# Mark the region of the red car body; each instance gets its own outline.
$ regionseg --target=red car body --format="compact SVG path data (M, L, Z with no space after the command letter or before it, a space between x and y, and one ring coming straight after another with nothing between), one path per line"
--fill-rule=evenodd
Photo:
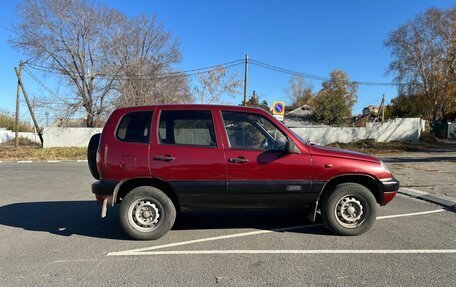
M367 187L373 194L378 204L384 205L393 199L400 185L378 158L355 152L310 144L304 141L265 111L261 109L231 106L205 105L185 105L164 105L121 108L114 111L105 125L97 150L97 169L99 173L99 180L93 184L92 189L99 203L106 202L113 204L119 201L134 187L146 184L157 186L164 190L173 201L177 210L186 208L249 207L277 207L316 206L325 191L340 183L347 182L355 182ZM239 112L257 115L266 118L294 144L296 152L292 153L231 148L221 112ZM211 111L216 141L213 146L207 147L159 143L159 116L166 111L190 111ZM151 111L152 115L148 142L140 143L122 141L115 135L123 116L130 112Z

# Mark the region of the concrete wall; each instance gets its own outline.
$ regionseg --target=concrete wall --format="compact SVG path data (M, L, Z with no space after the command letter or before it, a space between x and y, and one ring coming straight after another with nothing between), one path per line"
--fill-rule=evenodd
M386 122L382 124L378 123L368 123L366 127L357 128L347 127L334 127L308 126L300 128L293 128L291 129L301 136L301 137L314 143L323 144L327 144L337 142L342 142L346 143L366 139L373 139L378 142L401 141L418 141L425 122L418 118L403 118ZM52 147L87 147L89 141L92 135L101 132L102 128L67 128L50 127L44 128L43 135L45 148ZM0 143L14 138L14 132L0 129ZM39 143L39 138L33 133L20 133L20 136L27 137Z
M10 130L7 130L3 128L0 128L0 143L2 143L6 142L15 138L15 132ZM19 132L19 137L27 138L28 139L34 142L40 143L40 141L38 135L32 132Z
M50 127L46 127L43 131L44 148L55 147L87 147L91 136L102 131L102 128L68 128Z
M402 118L382 123L369 123L364 127L356 128L344 127L340 128L336 127L314 127L310 126L299 128L293 128L291 129L303 138L317 144L328 144L336 142L341 142L345 143L368 139L373 139L378 142L403 141L418 141L424 125L422 120L418 118Z

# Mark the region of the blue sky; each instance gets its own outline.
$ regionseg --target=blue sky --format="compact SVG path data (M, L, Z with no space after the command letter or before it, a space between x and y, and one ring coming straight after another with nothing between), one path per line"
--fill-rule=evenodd
M135 16L144 13L151 15L155 13L166 29L171 30L173 35L178 38L183 55L183 62L176 67L185 70L208 66L243 58L246 53L253 59L304 73L325 76L335 69L341 69L347 72L351 80L378 82L390 82L394 76L385 73L391 60L390 53L383 45L388 33L426 9L432 7L444 8L454 6L456 1L395 1L391 0L375 1L262 1L219 1L135 0L127 1L113 0L102 2L121 11L130 16ZM17 1L2 0L0 8L0 99L0 109L14 111L15 107L16 81L13 67L17 65L20 59L27 59L11 48L8 42L9 33L8 28L13 20ZM249 65L249 95L254 90L263 99L271 103L276 100L289 101L283 93L291 76ZM396 89L391 87L377 86L359 86L358 101L353 111L356 115L365 106L379 103L384 93L388 101L396 95ZM31 96L47 94L44 90L33 83L32 79L24 77L28 92ZM59 90L56 82L37 74L52 89ZM243 78L243 66L238 66L231 69ZM242 101L242 88L237 98L227 100L237 104ZM307 80L317 91L320 87L322 82ZM21 113L25 111L24 104Z

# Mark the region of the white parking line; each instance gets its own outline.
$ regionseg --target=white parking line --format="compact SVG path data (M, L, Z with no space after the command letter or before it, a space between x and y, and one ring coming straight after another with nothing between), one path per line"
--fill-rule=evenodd
M399 249L397 250L195 250L173 251L149 251L132 254L121 254L124 255L203 255L226 254L456 254L456 249ZM116 254L107 254L110 255L118 255Z
M323 226L323 224L315 224L313 225L306 225L287 227L268 230L263 230L247 232L228 235L219 236L199 239L180 242L161 245L150 247L136 249L124 251L108 253L108 256L129 255L135 255L140 252L159 249L179 246L211 241L227 239L240 237L256 235L269 233L300 229L315 227L319 226Z
M22 161L17 161L17 163L31 163L34 161L28 160L20 160Z
M439 209L437 210L428 211L411 213L403 214L391 215L385 216L381 216L377 217L377 220L394 218L403 217L407 217L412 216L429 214L442 212L447 210L443 209Z
M235 254L239 251L239 253L254 254L251 252L264 253L268 252L272 254L276 252L281 253L286 253L286 252L298 254L317 254L316 251L325 251L320 254L327 254L334 251L349 253L349 251L353 253L361 252L368 253L368 250L298 250L224 250L218 250L210 251L212 250L192 251L151 251L154 250L179 246L211 241L227 239L240 237L257 235L275 232L279 232L300 229L310 228L319 226L323 226L323 224L314 224L312 225L304 225L287 227L268 230L262 230L212 237L199 239L173 243L166 244L143 248L108 253L107 256L120 256L143 255L164 255L168 254L172 255L185 254L225 254L219 252L227 252L226 254ZM430 214L446 211L444 208L435 210L411 213L382 216L377 217L377 220L389 219L391 218L406 217ZM392 253L414 253L407 250L379 250ZM432 252L421 252L424 253L440 253L435 250ZM192 253L194 252L203 252L201 253ZM448 253L456 253L454 252L445 252ZM183 252L190 252L188 253L181 253ZM217 252L215 253L208 253L210 252Z

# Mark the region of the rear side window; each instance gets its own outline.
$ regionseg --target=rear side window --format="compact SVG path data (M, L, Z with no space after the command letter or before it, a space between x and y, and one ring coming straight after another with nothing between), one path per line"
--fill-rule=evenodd
M178 111L162 111L161 113L159 125L159 138L161 144L192 145L203 146L216 146L216 140L214 127L212 117L210 111L190 111L180 110Z
M152 111L142 111L140 112L132 112L124 115L118 127L116 134L119 140L128 142L149 143L150 126L152 115Z

